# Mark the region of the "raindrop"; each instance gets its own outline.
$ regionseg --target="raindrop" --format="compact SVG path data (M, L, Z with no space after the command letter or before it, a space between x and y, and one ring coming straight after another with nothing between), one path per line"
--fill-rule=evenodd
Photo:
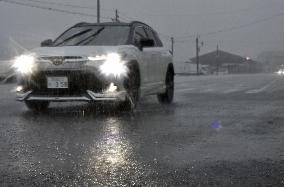
M157 163L157 159L155 157L154 160L153 160L155 164Z

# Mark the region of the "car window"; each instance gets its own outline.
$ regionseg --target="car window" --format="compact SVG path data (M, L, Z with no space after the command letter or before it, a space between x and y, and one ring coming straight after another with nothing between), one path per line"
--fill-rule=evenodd
M162 47L163 47L163 44L161 40L156 32L152 31L153 34L155 38L156 44L157 46Z
M147 35L148 38L153 40L154 42L154 47L158 46L157 45L157 41L152 30L149 28L147 27L145 28Z
M147 37L146 33L143 27L141 26L139 26L135 28L134 33L134 37L133 41L134 45L138 46L141 39L146 39Z
M127 43L129 34L130 28L129 26L86 26L82 27L75 27L70 29L66 32L61 35L54 43L54 46L80 46L89 45L104 46L119 45L123 45Z

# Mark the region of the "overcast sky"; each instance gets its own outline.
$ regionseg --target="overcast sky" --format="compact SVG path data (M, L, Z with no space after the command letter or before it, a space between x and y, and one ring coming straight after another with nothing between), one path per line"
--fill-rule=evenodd
M113 17L116 7L120 12L121 19L127 21L131 19L143 21L151 26L160 33L165 45L169 48L170 45L168 36L173 36L176 40L175 57L176 61L183 61L195 55L195 40L193 36L200 34L200 39L205 45L201 49L201 54L215 50L218 43L219 49L245 56L255 57L263 51L280 50L284 50L284 0L101 0L102 12L102 17ZM16 42L28 49L38 46L41 41L48 38L54 38L66 29L76 23L81 21L96 22L96 18L50 11L5 3L0 1L0 54L9 53L16 48ZM10 0L29 4L85 13L96 15L96 0L39 0L37 1L62 3L74 5L86 6L95 10L32 2L28 0ZM109 18L101 21L109 21Z

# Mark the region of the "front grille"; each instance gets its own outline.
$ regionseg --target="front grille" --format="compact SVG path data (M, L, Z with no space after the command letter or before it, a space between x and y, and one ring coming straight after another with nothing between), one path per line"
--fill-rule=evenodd
M58 59L67 60L79 60L84 59L80 56L51 56L47 57L40 57L40 59L53 61L54 60Z
M85 62L87 60L80 56L49 56L47 57L41 57L37 60L42 61L47 61L54 64L55 65L60 65L66 62L69 63Z
M28 84L27 87L32 90L34 94L39 95L63 96L76 96L81 95L86 93L86 90L91 90L95 92L100 93L107 88L108 84L99 79L96 75L83 71L47 71L43 72L39 72L31 77L27 84ZM57 76L64 76L68 78L68 88L64 89L51 89L47 88L47 77L52 77L52 76L56 77Z

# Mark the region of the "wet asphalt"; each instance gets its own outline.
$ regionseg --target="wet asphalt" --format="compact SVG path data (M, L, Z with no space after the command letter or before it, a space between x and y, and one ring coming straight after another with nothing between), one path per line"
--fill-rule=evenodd
M28 111L24 105L15 101L15 84L0 85L0 186L217 186L284 186L284 77L270 74L260 74L258 75L236 75L214 76L177 76L175 100L172 105L159 105L155 96L143 98L135 112L131 113L122 112L107 108L97 108L84 103L53 103L46 113L35 113Z

